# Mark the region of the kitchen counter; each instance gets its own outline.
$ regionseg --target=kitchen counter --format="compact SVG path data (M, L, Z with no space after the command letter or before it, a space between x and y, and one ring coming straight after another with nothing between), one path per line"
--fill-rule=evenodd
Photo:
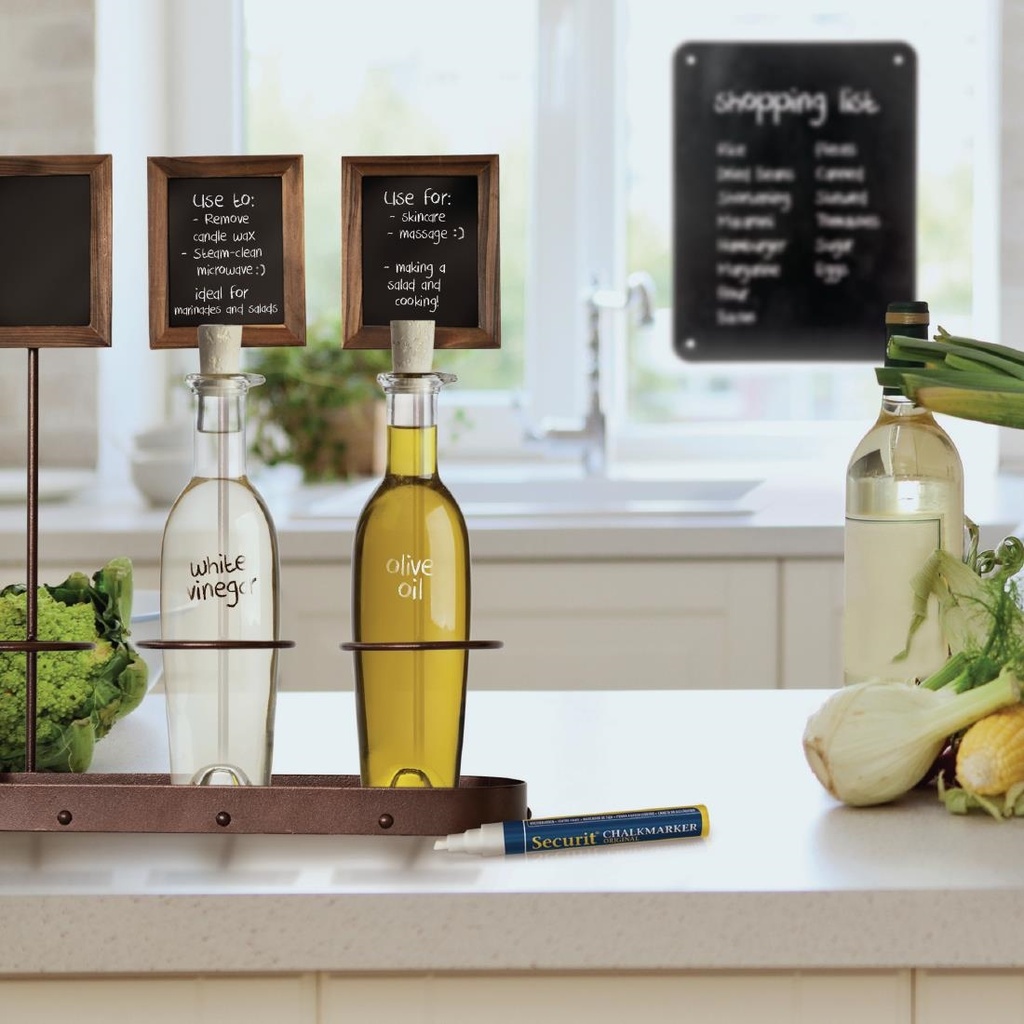
M519 857L485 859L435 852L431 838L387 836L106 835L0 833L0 919L10 940L0 946L0 975L178 972L453 972L961 968L1024 968L1024 859L1020 855L1024 822L950 816L931 794L919 793L889 807L843 808L823 791L804 762L800 741L806 717L827 695L821 691L471 692L463 767L467 773L526 779L532 813L541 816L701 802L709 806L709 837ZM281 697L275 772L350 773L357 763L352 695L287 693ZM97 748L96 770L166 770L162 701L154 693Z
M843 543L843 504L841 479L830 485L789 473L757 485L738 510L718 514L618 513L467 515L474 561L656 559L842 558ZM102 558L115 554L127 555L140 565L158 563L161 537L168 509L149 507L132 488L113 493L94 486L68 501L41 504L39 512L40 562L76 566L87 549ZM321 517L309 515L307 510L325 495L338 492L344 484L295 491L286 486L277 492L272 484L264 489L277 529L282 560L293 563L322 563L325 558L349 561L355 520L353 516ZM1024 522L1024 478L1003 477L968 499L968 513L982 528L982 545L989 548ZM0 563L25 561L25 509L14 502L0 507Z

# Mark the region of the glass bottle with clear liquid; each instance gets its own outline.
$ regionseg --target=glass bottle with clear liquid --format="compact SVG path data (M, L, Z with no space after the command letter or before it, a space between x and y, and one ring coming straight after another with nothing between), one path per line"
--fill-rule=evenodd
M453 787L459 782L468 658L467 649L445 648L444 643L468 641L470 612L470 562L467 530L460 508L439 477L437 461L437 409L439 389L456 379L450 374L430 372L380 374L387 402L387 462L385 476L368 501L357 524L353 552L353 637L357 644L437 644L419 649L358 650L354 655L362 785L390 787Z
M265 502L246 476L245 398L250 387L264 382L258 374L192 375L186 378L196 398L193 477L172 506L164 530L161 555L161 628L163 641L187 644L180 649L165 648L163 654L170 748L171 780L176 783L266 785L270 784L278 658L277 648L258 645L279 638L279 561L276 532Z
M846 474L846 518L844 536L844 682L849 684L875 677L898 679L924 678L940 668L949 655L932 597L926 618L907 647L908 632L913 615L912 579L935 549L943 548L959 559L964 555L963 466L953 442L929 412L893 389L884 389L879 418L853 451ZM927 338L929 319L927 302L891 303L886 316L887 334Z

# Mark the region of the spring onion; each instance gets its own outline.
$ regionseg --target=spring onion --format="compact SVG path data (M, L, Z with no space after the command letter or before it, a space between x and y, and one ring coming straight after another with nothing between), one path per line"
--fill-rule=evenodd
M933 340L895 335L889 338L887 353L889 360L901 365L887 365L876 370L877 380L884 386L897 388L919 405L932 411L967 419L1015 428L1024 427L1024 352L1007 346L971 338L952 335L941 327Z

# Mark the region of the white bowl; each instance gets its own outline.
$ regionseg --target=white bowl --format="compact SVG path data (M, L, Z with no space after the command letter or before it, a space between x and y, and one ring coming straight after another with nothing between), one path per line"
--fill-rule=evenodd
M191 420L171 420L153 426L135 435L134 442L136 450L150 452L171 452L192 451L193 424Z
M136 487L152 506L169 507L181 492L191 477L193 461L191 452L169 451L165 453L136 451L131 458L131 478Z

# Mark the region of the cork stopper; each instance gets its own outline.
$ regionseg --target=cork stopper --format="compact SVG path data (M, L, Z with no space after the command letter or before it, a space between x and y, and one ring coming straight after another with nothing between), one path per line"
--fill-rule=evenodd
M204 375L228 375L240 373L240 354L242 330L242 325L200 325L198 329L198 342L200 354L200 373Z
M391 340L393 371L397 373L429 373L432 367L435 322L431 320L391 320Z

